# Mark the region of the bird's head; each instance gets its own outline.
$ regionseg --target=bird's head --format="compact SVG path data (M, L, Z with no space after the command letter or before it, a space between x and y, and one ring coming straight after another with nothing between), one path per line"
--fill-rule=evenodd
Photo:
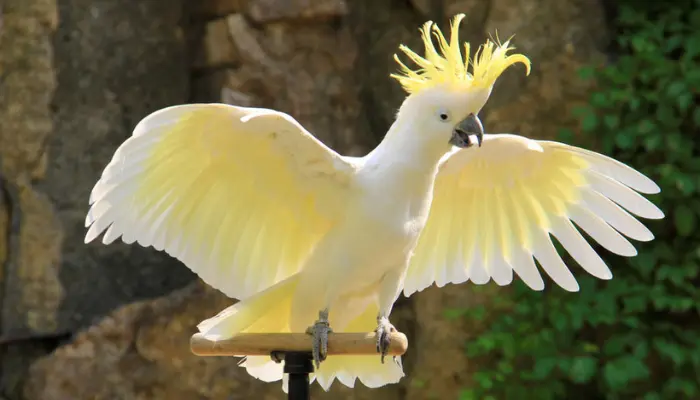
M480 147L484 129L477 115L488 99L495 81L508 66L521 62L526 68L526 74L530 73L530 60L522 54L506 54L514 48L509 46L509 40L502 44L489 40L475 52L473 59L470 59L470 43L464 42L465 61L462 56L458 35L459 25L465 14L458 14L452 21L449 43L438 27L431 21L426 22L420 30L425 50L425 56L419 55L404 45L400 45L400 50L419 67L415 70L408 67L395 54L394 58L400 67L399 73L390 75L397 80L408 94L398 113L409 116L415 131L428 136L427 140L433 140L463 148L473 145L470 136L475 136ZM438 46L433 43L431 36L436 38Z

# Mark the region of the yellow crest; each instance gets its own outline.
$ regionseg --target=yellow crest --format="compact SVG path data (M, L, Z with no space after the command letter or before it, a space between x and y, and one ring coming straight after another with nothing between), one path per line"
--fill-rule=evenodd
M430 21L426 22L420 30L425 50L425 58L420 56L403 44L398 48L405 53L409 58L419 66L418 70L409 69L395 54L394 58L401 68L399 74L391 74L390 76L397 79L407 93L412 94L427 88L443 85L456 90L465 90L491 87L506 68L513 64L520 63L525 64L527 76L530 72L530 60L522 54L507 55L508 51L513 50L508 41L502 44L489 40L477 50L471 63L472 68L469 72L470 43L464 42L466 61L462 58L458 36L459 25L465 15L460 13L452 20L450 42L448 43L439 28ZM430 37L431 29L438 42L441 54L437 51Z

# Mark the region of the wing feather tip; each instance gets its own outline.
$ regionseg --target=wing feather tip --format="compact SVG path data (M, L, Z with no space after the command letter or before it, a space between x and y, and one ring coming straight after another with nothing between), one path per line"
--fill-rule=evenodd
M561 287L565 290L571 293L575 293L580 291L580 287L578 283L579 282L574 282L574 284L570 285L569 284L562 286Z
M661 209L657 207L656 209L657 213L652 216L647 218L647 219L656 220L660 220L665 218L665 213Z
M644 183L641 188L635 189L636 190L642 193L652 195L658 194L662 191L661 190L660 186L650 178L645 175L640 173L641 172L634 170L637 172L641 174L646 179Z
M88 243L92 241L98 237L104 230L105 229L98 229L98 225L92 224L86 233L84 240L84 243Z
M88 244L95 240L100 234L102 232L94 233L92 231L88 231L88 232L85 236L84 240L84 244Z
M649 242L655 239L655 238L654 234L650 231L646 231L648 232L644 232L644 235L640 235L633 239L638 241L641 242Z
M540 292L544 290L545 289L545 285L543 280L540 280L536 282L530 282L526 281L522 280L531 290Z

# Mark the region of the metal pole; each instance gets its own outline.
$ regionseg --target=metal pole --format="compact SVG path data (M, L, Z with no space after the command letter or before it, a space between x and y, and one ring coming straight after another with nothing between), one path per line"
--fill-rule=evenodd
M311 352L284 352L284 372L289 374L288 389L288 400L310 400L310 394L309 374L314 371Z

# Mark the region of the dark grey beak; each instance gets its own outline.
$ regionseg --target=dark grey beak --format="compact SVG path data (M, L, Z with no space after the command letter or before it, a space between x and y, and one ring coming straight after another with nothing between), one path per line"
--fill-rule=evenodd
M476 115L470 113L469 116L457 124L454 128L452 136L449 141L450 144L462 148L470 147L473 145L470 140L469 135L476 135L478 146L481 147L484 133L483 125Z

